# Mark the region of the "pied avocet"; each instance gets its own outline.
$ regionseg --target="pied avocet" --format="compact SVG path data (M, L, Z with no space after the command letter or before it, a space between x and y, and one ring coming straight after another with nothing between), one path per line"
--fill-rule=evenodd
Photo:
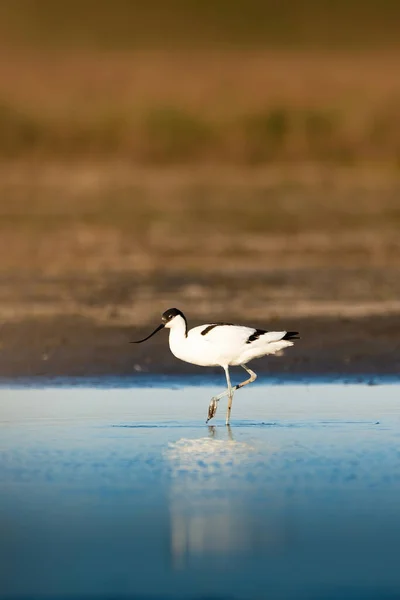
M221 366L225 371L228 388L227 390L212 398L209 405L207 422L216 415L218 401L224 396L228 396L228 404L226 420L226 424L229 424L233 395L234 391L254 381L257 376L247 365L251 360L267 355L276 353L283 349L293 345L293 340L298 339L298 332L290 331L269 331L226 323L214 323L201 325L188 331L186 318L182 312L174 307L164 312L162 316L162 323L148 336L132 343L142 343L150 338L164 327L170 329L169 343L171 351L178 359L200 366ZM229 366L242 366L250 376L247 380L234 386L230 383Z

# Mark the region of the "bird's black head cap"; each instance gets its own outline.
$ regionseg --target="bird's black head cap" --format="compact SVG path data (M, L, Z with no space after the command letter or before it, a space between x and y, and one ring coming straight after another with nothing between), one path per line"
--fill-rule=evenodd
M162 317L162 321L163 323L167 323L177 316L181 316L186 322L186 319L184 315L181 311L176 308L170 308L163 313Z

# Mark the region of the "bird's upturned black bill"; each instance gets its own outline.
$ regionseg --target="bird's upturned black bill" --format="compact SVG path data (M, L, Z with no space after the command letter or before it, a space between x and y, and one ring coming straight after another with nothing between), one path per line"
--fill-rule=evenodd
M149 339L150 338L163 328L164 328L165 325L162 323L148 336L143 339L135 341L131 341L130 343L141 343Z

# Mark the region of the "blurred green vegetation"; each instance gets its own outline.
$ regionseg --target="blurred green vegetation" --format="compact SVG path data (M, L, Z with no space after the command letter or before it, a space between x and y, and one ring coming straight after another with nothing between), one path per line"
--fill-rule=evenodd
M151 110L144 118L144 127L141 132L143 139L143 145L145 149L142 155L143 161L158 162L184 162L199 158L213 148L214 144L218 144L218 136L213 124L207 122L200 116L193 115L173 107ZM136 159L141 158L137 155Z
M291 0L169 0L153 0L149 2L130 0L61 0L3 0L0 4L0 37L3 43L14 43L40 47L90 47L103 50L129 50L146 47L172 48L216 45L261 47L308 48L367 48L399 46L400 4L395 0Z
M372 112L357 131L350 130L344 113L327 109L297 109L285 106L277 106L239 115L231 119L216 119L175 107L150 108L144 112L94 112L91 116L41 115L20 110L4 102L0 107L0 157L7 159L35 158L46 159L118 158L142 165L156 164L160 165L198 163L209 163L255 165L305 161L347 165L372 160L377 160L393 166L400 166L400 110L393 114Z
M274 0L156 0L152 2L91 0L3 0L0 7L0 158L52 160L113 158L139 164L225 163L255 165L277 162L321 162L347 164L376 161L397 167L400 163L400 81L398 76L400 3L394 0L293 0L285 2Z

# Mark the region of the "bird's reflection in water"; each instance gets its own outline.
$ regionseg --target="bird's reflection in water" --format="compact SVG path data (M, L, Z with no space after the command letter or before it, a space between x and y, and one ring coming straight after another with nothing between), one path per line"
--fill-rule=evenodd
M253 467L254 449L248 444L236 441L230 427L219 428L215 426L208 426L208 436L198 439L182 439L171 445L168 454L171 469L170 506L171 540L171 550L174 566L183 567L192 559L214 556L250 555L264 547L276 542L276 536L280 535L271 515L264 514L261 524L258 517L260 502L255 496ZM253 510L253 506L258 503L258 509Z
M216 439L217 437L217 427L213 425L209 425L208 428L209 433L209 437L212 439ZM230 441L234 441L233 433L230 425L226 425L225 428L226 433L227 431L227 439Z

